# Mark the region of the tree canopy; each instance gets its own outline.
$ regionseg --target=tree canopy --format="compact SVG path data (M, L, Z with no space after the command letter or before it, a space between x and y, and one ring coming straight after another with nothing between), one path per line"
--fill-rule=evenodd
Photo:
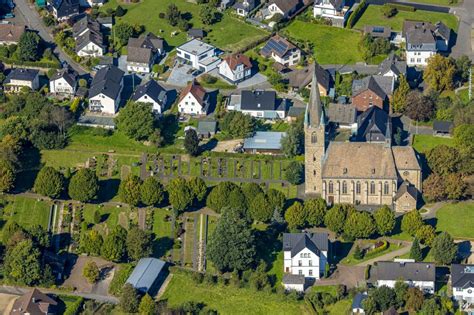
M453 84L454 76L456 72L456 68L454 62L449 58L443 56L439 54L436 54L428 59L428 64L423 73L423 77L424 81L428 84L429 88L435 91L440 92L446 90L450 90L453 88Z
M147 140L154 131L154 118L152 110L152 104L148 103L134 102L130 100L125 107L121 109L118 115L115 120L117 125L118 130L122 131L130 138L139 141Z
M320 198L316 198L314 199L309 199L305 200L304 205L304 210L307 224L314 227L324 225L324 219L327 209L326 203L324 199Z
M383 206L375 211L374 216L375 224L377 228L377 232L381 235L386 235L390 234L395 226L396 221L394 212L388 207L387 206Z
M39 172L35 180L34 187L35 192L40 194L51 198L55 198L59 197L63 189L64 182L62 174L58 171L53 168L54 167L44 166Z
M164 197L164 190L163 186L157 178L152 176L146 178L140 188L140 195L142 203L148 206L154 206L159 205L163 201Z
M403 215L401 226L401 230L407 233L412 236L414 236L420 227L424 224L421 216L419 212L415 209Z
M78 201L85 202L98 198L97 197L99 189L99 183L98 178L96 174L93 170L89 169L81 169L72 176L69 185L68 192L71 198Z
M439 264L447 265L452 263L455 260L457 252L457 246L454 241L450 234L446 232L443 232L436 237L433 242L432 249L432 254L435 261Z
M184 145L186 152L192 156L196 156L199 155L199 139L197 133L194 129L188 129L185 134Z
M306 218L304 209L303 205L299 202L295 202L286 210L285 215L285 221L288 223L289 227L293 229L303 227L306 221Z
M170 182L166 188L168 192L169 201L170 203L176 211L180 212L184 211L192 205L194 200L194 196L193 192L188 185L187 181L183 178L179 177L174 179Z
M131 174L128 177L121 181L119 188L119 194L121 201L130 205L136 206L139 204L141 195L141 181L139 177L135 175Z

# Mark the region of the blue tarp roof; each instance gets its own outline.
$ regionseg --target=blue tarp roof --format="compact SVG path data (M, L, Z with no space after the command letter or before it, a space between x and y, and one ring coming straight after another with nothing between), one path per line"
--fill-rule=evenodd
M139 262L126 282L132 284L134 288L142 292L148 292L151 288L166 264L165 262L159 259L153 258L141 258Z
M254 133L256 134L252 137L244 139L244 144L243 149L264 149L277 150L281 149L281 141L282 137L287 134L284 132L266 132L261 131Z

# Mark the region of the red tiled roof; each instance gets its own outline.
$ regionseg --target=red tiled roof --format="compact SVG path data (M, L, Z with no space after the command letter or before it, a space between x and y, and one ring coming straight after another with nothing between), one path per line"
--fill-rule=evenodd
M206 96L206 91L199 83L194 80L181 92L181 93L179 101L180 103L188 93L191 93L196 99L200 104L202 104L204 100L205 94Z
M229 66L231 70L235 70L235 69L238 65L243 64L246 69L251 68L252 66L250 58L242 54L237 53L239 54L234 54L226 56L224 60Z

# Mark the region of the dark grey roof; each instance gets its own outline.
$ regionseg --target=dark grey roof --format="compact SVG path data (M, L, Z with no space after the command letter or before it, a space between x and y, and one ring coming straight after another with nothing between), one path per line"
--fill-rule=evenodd
M394 82L392 77L387 77L379 75L372 75L359 80L354 80L352 87L352 96L355 96L359 94L364 91L369 90L373 91L373 92L383 99L387 97L392 94L393 90L393 82Z
M285 274L284 273L282 280L283 283L286 284L295 284L304 285L305 283L305 279L304 275Z
M395 280L402 279L406 281L435 281L436 272L434 263L408 262L392 262L382 261L377 263L374 267L374 275L376 280Z
M269 111L276 110L278 106L276 96L276 91L271 91L253 90L255 91L247 90L242 90L241 93L241 110L267 110Z
M382 142L386 140L386 136L391 137L391 127L390 118L386 111L376 106L372 106L366 111L359 115L357 119L357 135L356 137L357 141L363 141L372 142L370 141Z
M296 118L301 116L304 115L306 109L303 107L291 106L288 111L287 116Z
M368 295L364 293L358 293L354 296L352 304L352 309L358 308L359 309L364 309L363 305L362 307L362 303L366 298L367 300Z
M164 104L166 95L168 91L158 83L154 80L152 79L144 84L140 85L132 96L131 100L136 101L142 97L142 96L146 95L152 99L154 101L160 104L161 105L167 105L165 104Z
M215 133L217 129L217 122L215 121L199 121L198 124L197 130L198 134L202 134Z
M127 62L132 62L149 64L152 61L153 57L153 53L151 49L139 47L130 46L126 49L128 49L127 60Z
M4 83L8 83L12 80L31 81L33 81L35 78L39 73L39 71L34 69L30 69L16 68L11 71L7 76Z
M417 189L407 181L404 181L400 186L398 189L394 199L397 200L401 197L406 193L410 194L416 201L417 197Z
M78 20L73 26L73 37L76 38L83 32L87 30L87 29L100 33L100 24L89 15L85 15L85 16Z
M452 264L451 267L451 279L452 287L470 288L474 288L474 265L473 265Z
M115 66L107 66L100 69L96 74L92 82L91 87L89 91L89 98L93 97L101 93L113 99L117 99L118 96L121 90L121 83L124 73L124 72Z
M328 237L328 233L283 233L283 251L291 251L291 256L293 257L305 248L307 248L319 256L320 251L328 251L329 244Z
M104 17L99 17L97 18L97 22L101 24L101 25L112 24L113 24L114 18L113 20L113 16L106 16Z
M191 28L188 32L188 36L194 38L201 38L205 37L205 34L204 30L195 28Z
M165 262L159 259L153 258L141 258L132 273L127 280L126 283L130 283L136 289L142 292L148 292L151 288L166 264Z
M53 7L56 9L57 13L57 18L60 18L79 13L79 0L53 0L52 3Z
M435 33L438 37L439 36L448 42L450 41L451 33L451 29L443 23L439 21L440 22L435 23Z
M369 34L371 37L376 38L382 38L389 39L391 36L391 28L386 26L365 25L364 28L364 33Z
M293 51L296 47L286 39L278 35L275 35L267 41L267 42L260 51L261 55L265 57L271 57L272 53L276 54L277 55L281 58L283 58L288 54Z
M355 123L356 119L356 111L355 107L351 104L337 103L330 103L329 106L328 111L328 115L329 121L342 124L351 124Z
M435 34L434 34L436 27L432 24L428 22L414 21L409 21L405 20L403 25L402 36L405 38L408 45L417 46L430 45L434 45L436 42Z
M331 76L329 72L323 68L316 62L315 65L306 67L302 69L298 69L294 70L287 74L288 83L291 87L301 89L308 86L311 83L313 71L316 71L317 80L320 85L327 91L329 90L332 82Z
M447 121L441 121L435 120L433 123L433 130L436 132L440 132L449 133L453 127L453 122Z
M301 4L302 3L298 0L271 0L269 4L274 4L285 14L287 14L297 9Z
M77 82L77 73L68 68L66 68L56 71L50 79L50 81L53 81L62 78L67 82L70 86L75 87Z
M88 29L83 35L77 37L76 40L76 52L78 52L81 50L91 42L97 45L103 49L105 47L103 43L103 37L101 33L98 33L92 30Z
M396 76L402 75L406 76L407 68L407 66L406 61L401 61L393 52L389 54L389 55L379 66L378 72L381 76L387 73L391 70Z
M163 51L164 49L164 43L165 45L164 39L160 38L153 34L154 33L149 32L144 36L142 36L138 38L129 38L128 43L128 47L135 47L146 48L151 50L155 52L159 50Z

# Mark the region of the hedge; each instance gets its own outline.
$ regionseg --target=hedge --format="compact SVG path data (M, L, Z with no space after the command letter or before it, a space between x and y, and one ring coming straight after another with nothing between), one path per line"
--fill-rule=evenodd
M394 3L386 3L385 5L389 6L390 7L395 8L400 11L416 12L416 8L412 6L400 4Z
M362 0L357 7L350 15L347 21L347 27L349 28L353 28L353 27L364 12L367 7L367 4L365 0Z
M84 301L84 298L80 297L73 303L68 307L66 309L64 313L64 315L74 315L79 314L81 308Z
M59 63L51 62L42 62L38 61L34 62L30 61L23 61L7 58L2 58L2 62L9 65L21 66L32 67L45 68L60 69L61 65Z
M126 281L132 272L134 267L133 265L129 264L122 264L119 269L120 270L116 271L112 280L109 287L109 293L116 296L119 296Z
M367 252L365 256L372 256L385 250L389 247L389 243L385 240L382 240L383 244L380 246L372 250Z
M370 278L370 274L371 266L372 265L368 264L365 269L365 273L364 276L365 280L368 280Z

